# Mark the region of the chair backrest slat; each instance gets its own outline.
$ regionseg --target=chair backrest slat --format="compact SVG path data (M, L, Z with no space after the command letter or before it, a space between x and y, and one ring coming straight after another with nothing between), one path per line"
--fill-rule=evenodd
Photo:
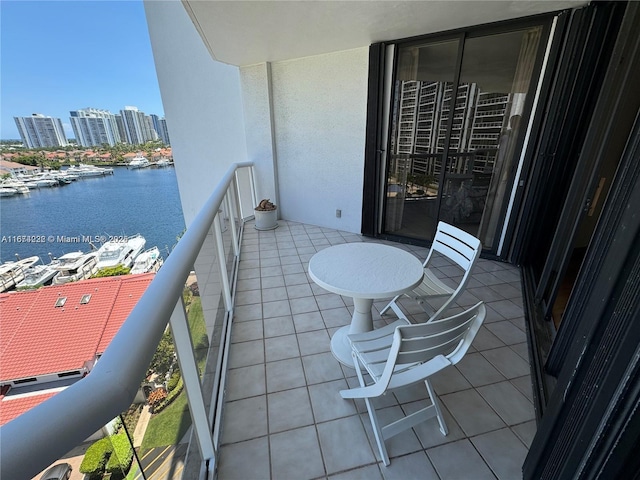
M399 352L396 362L397 365L402 365L412 363L423 363L438 355L446 356L453 352L459 345L463 335L458 335L454 340L445 344L437 345L432 346L423 350L414 349L401 352Z
M473 236L457 228L443 222L439 222L436 234L431 249L440 253L451 259L463 269L468 270L475 260L480 250L480 240Z
M405 327L400 327L402 339L399 349L399 353L397 363L422 362L427 361L437 355L447 355L454 351L458 346L462 338L468 329L475 315L463 315L442 321L438 323L412 325Z
M369 341L357 341L352 344L354 356L359 364L367 370L376 383L376 389L382 394L392 382L394 388L414 383L450 365L454 365L462 359L480 328L486 316L486 309L482 301L462 312L444 319L428 323L402 325L395 327L392 339L386 335L387 349L369 349Z
M399 341L397 357L395 359L395 365L403 365L411 363L421 364L427 362L436 356L441 355L449 357L455 354L464 355L477 331L486 314L486 309L480 301L477 305L459 314L431 323L405 325L397 327ZM476 328L472 335L468 334L475 324ZM459 352L460 347L464 348L464 352Z

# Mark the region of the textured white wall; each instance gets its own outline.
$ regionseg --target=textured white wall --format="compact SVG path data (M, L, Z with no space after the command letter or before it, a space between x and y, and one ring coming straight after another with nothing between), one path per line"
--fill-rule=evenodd
M210 194L212 189L231 163L247 160L240 82L239 68L213 61L181 3L177 1L145 1L145 8L162 99L171 140L181 200L186 224L189 225Z
M248 160L255 162L257 199L268 198L274 203L279 204L278 188L276 182L276 154L273 133L273 128L271 98L271 83L270 64L265 63L240 68L247 148Z
M368 64L368 47L276 63L272 64L273 116L280 215L285 219L357 233L361 232L361 221L366 115ZM336 208L342 211L342 218L336 218Z
M222 174L232 162L250 160L256 162L258 196L277 200L280 218L360 233L361 221L368 68L368 47L280 62L239 68L216 62L212 59L180 2L145 1L145 5L161 92L172 143L185 220L189 224ZM336 217L336 209L343 211L340 219Z
M239 72L238 68L213 61L181 3L177 1L160 1L146 0L144 3L165 115L170 133L176 173L185 222L188 227L232 162L247 161ZM222 307L220 266L210 234L195 263L207 332L211 340Z

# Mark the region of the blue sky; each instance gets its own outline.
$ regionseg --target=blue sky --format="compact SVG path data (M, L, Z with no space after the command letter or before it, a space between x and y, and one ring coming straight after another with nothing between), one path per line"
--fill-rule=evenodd
M13 116L29 116L34 113L61 118L68 138L74 137L69 120L69 111L89 107L110 110L113 114L127 106L136 106L146 114L164 116L142 1L116 0L54 1L0 0L0 139L20 139Z

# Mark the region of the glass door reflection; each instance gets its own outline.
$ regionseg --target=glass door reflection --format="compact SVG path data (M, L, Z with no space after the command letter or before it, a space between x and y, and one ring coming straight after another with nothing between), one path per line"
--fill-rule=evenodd
M530 116L525 103L531 90L535 63L539 49L542 27L538 26L505 33L402 46L398 50L398 64L394 86L390 149L387 165L384 232L431 242L438 220L450 223L480 238L486 250L495 250L512 188L514 167L518 164L523 131L521 118Z
M398 69L393 94L394 98L390 156L387 165L385 232L411 237L431 240L435 231L440 189L439 181L445 150L441 139L446 138L447 122L445 91L454 85L457 58L460 40L455 39L445 41L404 47L399 49Z

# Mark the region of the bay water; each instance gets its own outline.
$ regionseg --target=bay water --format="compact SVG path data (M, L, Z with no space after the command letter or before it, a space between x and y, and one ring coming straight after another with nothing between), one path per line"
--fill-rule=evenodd
M21 258L37 255L45 264L50 262L50 256L57 257L72 251L90 252L92 246L99 247L102 242L111 238L120 240L138 234L146 238L146 249L157 245L165 259L185 228L174 167L158 168L128 169L124 167L114 167L114 175L79 179L68 185L31 190L29 194L0 198L0 258L2 262L16 260L16 254Z

